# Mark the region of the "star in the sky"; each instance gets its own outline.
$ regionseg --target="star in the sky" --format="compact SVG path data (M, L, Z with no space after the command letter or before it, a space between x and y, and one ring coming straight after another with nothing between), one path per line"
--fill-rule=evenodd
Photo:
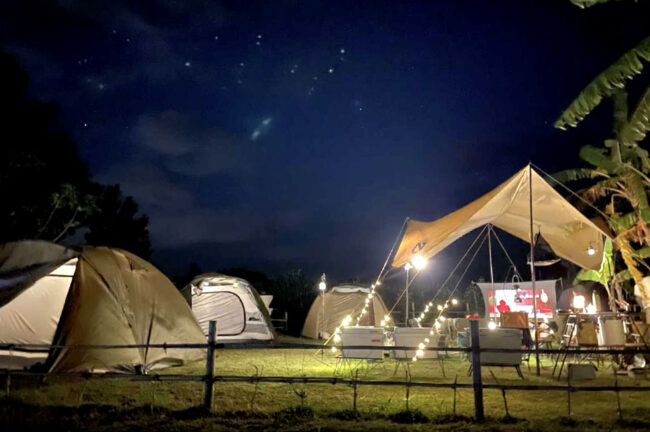
M186 61L184 64L185 67L191 67L191 63L190 61Z
M334 68L330 67L328 70L328 73L332 74L334 72Z

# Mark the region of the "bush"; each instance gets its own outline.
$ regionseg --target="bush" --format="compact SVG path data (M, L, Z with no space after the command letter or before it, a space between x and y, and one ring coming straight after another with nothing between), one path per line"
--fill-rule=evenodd
M345 410L341 411L334 412L328 415L329 419L330 418L347 421L355 421L362 420L364 417L358 411L350 410Z
M429 418L420 411L418 410L405 410L389 415L388 417L390 420L396 423L410 424L417 423L425 423L429 422Z
M314 413L312 409L308 407L291 407L286 409L278 411L273 414L273 418L278 422L284 423L288 423L304 421L311 420L314 418Z

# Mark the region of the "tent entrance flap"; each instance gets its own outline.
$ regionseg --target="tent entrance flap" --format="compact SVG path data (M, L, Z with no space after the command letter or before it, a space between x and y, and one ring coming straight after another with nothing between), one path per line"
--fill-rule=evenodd
M532 194L533 207L532 224L535 235L539 235L545 240L556 255L584 268L598 269L601 263L606 233L574 207L536 172L528 165L494 189L467 205L439 219L430 222L410 220L407 227L392 264L393 267L400 267L417 255L432 257L461 237L479 227L489 223L526 242L530 241L530 218L529 201Z
M244 305L240 297L236 294L232 292L222 291L223 292L203 293L194 297L192 303L192 309L202 330L206 335L208 331L209 321L214 320L217 322L217 336L236 336L242 334L246 328L246 315Z

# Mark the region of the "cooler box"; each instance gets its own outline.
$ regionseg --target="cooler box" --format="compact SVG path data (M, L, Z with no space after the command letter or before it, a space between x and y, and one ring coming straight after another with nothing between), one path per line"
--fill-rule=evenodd
M343 327L341 330L341 343L342 353L341 357L345 358L368 359L383 359L383 350L378 349L374 350L358 349L346 349L345 346L374 346L383 347L384 330L380 327L361 326L355 327Z
M479 331L479 342L480 348L522 349L522 334L520 329L497 328L493 329L481 328ZM521 353L497 352L480 352L481 364L490 365L518 366L521 362ZM468 338L468 345L471 345L471 338Z
M439 340L439 334L429 335L430 329L428 328L406 327L395 328L393 335L394 343L395 346L413 347L418 347L419 343L423 343L429 347L436 347ZM400 359L412 359L415 355L415 350L396 350L391 351L393 358ZM438 351L428 351L424 350L421 359L427 359L438 358ZM430 341L428 345L424 341L425 338L429 338Z
M528 314L525 312L504 312L500 314L501 328L509 328L528 329Z

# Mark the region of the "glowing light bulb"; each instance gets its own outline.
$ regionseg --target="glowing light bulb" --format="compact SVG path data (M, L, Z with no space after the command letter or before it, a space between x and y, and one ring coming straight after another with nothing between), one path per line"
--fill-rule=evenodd
M432 337L434 335L434 331L432 330L431 329L429 333Z
M322 280L319 284L319 290L321 291L325 291L326 289L326 283L323 281Z
M333 340L336 344L337 343L341 341L341 338L339 334L335 334L333 338Z
M427 344L428 342L429 344L430 340L429 338L425 338L424 340Z
M418 346L419 349L424 349L425 347L426 346L422 343L421 342Z
M416 255L411 259L411 263L413 267L417 270L421 270L425 268L427 266L428 262L426 258L420 255Z
M437 305L437 307L438 311L442 311L443 310L443 306L441 305Z
M416 351L416 357L422 357L423 355L423 350L420 349Z
M585 297L581 295L575 295L572 302L574 308L577 309L584 309L585 307Z
M412 362L416 362L417 361L417 357L414 356L412 359Z
M591 303L586 307L586 312L589 314L595 314L597 311L597 309L595 305Z
M436 321L434 324L434 325L436 329L440 329L441 327L441 325L439 321Z
M335 353L337 352L337 348L333 346L331 349L331 352Z
M380 323L380 326L383 327L387 324L386 323L383 319Z
M497 328L497 324L493 321L490 321L488 324L488 328L491 330L493 330Z
M456 305L458 304L458 300L454 298L451 300L452 305Z
M591 244L587 250L587 254L590 256L591 256L595 255L596 251L594 247Z
M385 315L384 318L385 321L390 321L390 317L389 315Z

